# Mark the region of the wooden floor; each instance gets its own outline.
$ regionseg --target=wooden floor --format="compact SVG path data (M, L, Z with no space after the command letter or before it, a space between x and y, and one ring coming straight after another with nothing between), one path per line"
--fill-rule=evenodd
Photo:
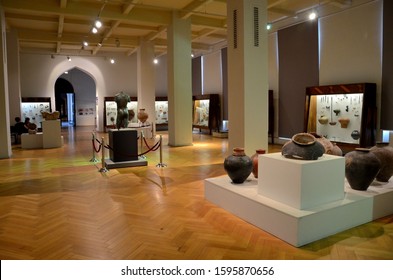
M258 259L336 259L393 259L393 216L389 216L298 248L294 247L240 219L204 199L204 179L225 174L223 162L227 149L227 140L197 133L193 135L194 145L186 147L168 147L167 135L163 133L163 161L168 167L155 167L159 162L159 151L147 153L148 166L112 169L105 173L100 171L101 163L92 163L92 130L88 128L63 129L65 147L53 149L23 150L17 145L13 146L13 158L0 160L0 259L79 259L97 260L102 259ZM276 151L281 147L270 147L269 152ZM106 138L107 134L99 134L97 139Z

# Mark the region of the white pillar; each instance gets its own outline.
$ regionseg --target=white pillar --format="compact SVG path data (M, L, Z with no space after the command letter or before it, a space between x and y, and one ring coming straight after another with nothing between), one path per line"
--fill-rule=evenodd
M168 29L168 72L168 130L169 128L168 143L171 146L183 146L192 145L192 98L191 65L191 23L190 19L180 19L176 13L173 13L172 22Z
M0 121L0 158L7 158L11 157L12 153L11 144L10 129L9 108L8 85L7 59L6 56L7 52L6 47L6 26L4 12L3 8L0 5L0 27L1 31L0 38Z
M244 147L247 155L253 155L256 149L268 149L268 39L266 27L267 21L267 0L227 0L228 70L228 98L229 154L234 147Z
M7 32L7 61L8 79L9 101L9 115L11 124L14 124L14 117L19 117L23 120L21 113L21 100L20 77L20 63L19 46L18 35L15 29Z
M141 41L138 49L137 56L137 70L138 75L137 80L137 85L138 109L145 109L149 116L147 121L151 123L155 122L155 70L153 61L155 56L154 49L154 43L150 41ZM136 114L139 112L135 112Z

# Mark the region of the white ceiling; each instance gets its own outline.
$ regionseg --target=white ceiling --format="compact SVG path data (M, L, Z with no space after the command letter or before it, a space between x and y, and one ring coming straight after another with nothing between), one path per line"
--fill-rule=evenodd
M166 28L170 23L173 11L178 12L182 18L190 18L192 26L192 49L195 54L202 54L226 46L226 0L1 0L0 3L3 7L8 31L12 30L18 34L20 51L26 53L36 53L60 55L104 55L111 53L130 55L136 50L140 40L153 40L155 44L155 49L157 56L166 53ZM270 32L306 20L307 13L313 9L317 9L320 15L325 16L375 0L268 0L268 21L274 25ZM97 34L92 34L91 30L98 15L103 22L103 26ZM83 48L82 41L87 41L90 45Z

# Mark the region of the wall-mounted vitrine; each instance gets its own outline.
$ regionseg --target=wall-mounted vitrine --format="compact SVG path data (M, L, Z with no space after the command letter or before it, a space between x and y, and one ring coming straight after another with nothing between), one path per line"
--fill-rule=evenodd
M306 87L305 117L304 126L306 132L314 132L325 137L331 141L336 143L344 152L360 147L370 147L375 145L377 109L376 104L376 84L372 83L361 83L357 84L351 84L331 85Z
M213 129L219 129L220 117L220 99L219 94L207 94L201 95L193 96L193 128L205 129L209 129L211 135Z
M109 129L113 129L116 128L117 109L117 105L115 101L115 97L104 97L104 124L105 130ZM130 97L131 101L127 104L128 111L133 110L134 114L133 118L129 120L129 123L136 123L138 122L137 115L137 98L135 97Z
M30 118L30 122L34 123L36 124L38 129L42 129L41 124L43 120L43 118L41 112L51 112L51 98L49 97L22 97L22 101L21 105L22 113L21 120L24 121L26 117Z
M167 130L168 128L168 101L167 97L156 97L155 102L155 111L156 115L155 119L156 129L159 130Z

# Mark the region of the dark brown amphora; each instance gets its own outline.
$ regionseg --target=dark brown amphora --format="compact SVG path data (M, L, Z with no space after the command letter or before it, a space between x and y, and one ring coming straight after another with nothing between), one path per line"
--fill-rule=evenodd
M251 158L244 153L244 148L234 148L232 155L225 158L224 163L224 168L233 183L240 184L244 182L248 177L251 174L253 166Z
M379 160L369 149L363 148L356 148L355 150L350 152L345 155L345 176L351 188L355 190L366 191L375 178L381 168L381 164Z
M389 146L389 142L379 142L369 150L379 159L381 164L381 168L376 177L376 180L383 182L388 182L391 177L393 174L393 147Z

